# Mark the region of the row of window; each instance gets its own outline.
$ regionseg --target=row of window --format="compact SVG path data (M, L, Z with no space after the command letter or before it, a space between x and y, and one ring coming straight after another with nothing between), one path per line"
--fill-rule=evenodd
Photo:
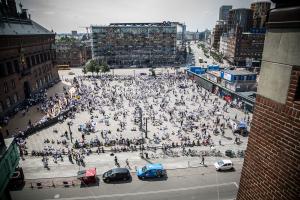
M30 69L33 66L43 63L50 60L51 59L50 52L44 52L46 53L36 54L38 55L33 55L29 57L26 57L26 64Z
M0 101L0 113L4 111L5 108L9 108L13 105L17 103L19 99L19 97L17 93L14 94L14 95L10 97L8 96L5 100L5 102Z
M12 79L10 82L11 83L5 81L3 84L4 93L8 93L8 92L11 86L12 89L15 89L16 87L15 80ZM10 87L9 85L10 84Z
M0 63L0 77L4 77L15 73L20 73L21 71L20 64L18 59L16 59L12 61L8 61L4 63ZM30 68L33 66L43 63L52 59L51 58L50 52L46 52L44 53L43 53L26 57L25 60L27 67Z
M234 78L232 79L237 80L256 80L256 75L248 75L246 76L234 76Z
M33 71L34 77L35 77L42 75L42 73L46 73L46 72L50 71L51 67L51 64L47 65L46 65L37 69ZM11 88L12 90L16 88L16 84L14 79L13 79L9 82L5 81L3 84L3 87L4 93L8 93Z
M19 98L18 93L14 93L12 96L8 96L5 100L5 102L0 101L0 113L4 111L4 110L9 108L15 104L19 101ZM36 90L37 90L43 87L46 83L50 82L53 78L52 74L48 74L48 75L38 80L36 80L35 89ZM5 84L4 87L8 86L7 85L7 82L3 83ZM12 79L12 83L14 84L14 88L15 86L14 82Z

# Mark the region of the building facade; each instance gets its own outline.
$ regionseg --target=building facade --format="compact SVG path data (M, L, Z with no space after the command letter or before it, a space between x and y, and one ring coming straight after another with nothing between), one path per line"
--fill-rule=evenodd
M211 39L212 41L211 40L211 45L214 49L219 50L220 44L220 39L221 35L225 32L227 25L225 21L217 21L217 22L213 30Z
M262 2L255 2L251 4L251 9L253 13L253 28L256 29L265 29L267 17L269 11L272 3L268 2L260 1Z
M11 110L25 99L30 98L32 93L36 92L60 79L59 78L55 63L55 34L49 31L29 18L26 12L26 9L22 9L21 13L17 13L16 5L14 0L10 0L8 1L1 1L0 34L0 114L2 115Z
M85 64L87 60L88 54L88 49L84 43L77 39L70 37L65 36L55 41L57 42L56 43L56 59L57 65L67 65L70 67L79 67Z
M232 9L229 11L228 24L228 29L236 29L237 26L240 27L241 31L244 32L249 32L252 27L253 12L251 9L245 8L240 8L238 9Z
M115 23L108 26L91 26L92 38L92 50L93 58L97 58L106 61L109 65L121 67L126 66L134 66L132 65L140 66L163 65L170 65L175 63L176 53L176 41L177 25L170 22L165 22L161 23Z
M232 5L224 5L220 7L219 12L219 20L222 20L227 21L229 16L229 12L232 8Z
M270 12L267 24L267 32L263 55L262 64L254 113L246 152L243 166L241 176L237 199L242 200L274 199L289 200L299 199L300 181L299 167L300 159L300 56L299 58L300 47L299 43L300 39L300 5L299 1L287 1L273 0L277 4L275 9Z

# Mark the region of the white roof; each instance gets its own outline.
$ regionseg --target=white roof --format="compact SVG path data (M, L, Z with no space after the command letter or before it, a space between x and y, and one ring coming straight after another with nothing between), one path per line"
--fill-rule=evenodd
M232 161L230 160L221 160L225 163L223 164L232 163Z

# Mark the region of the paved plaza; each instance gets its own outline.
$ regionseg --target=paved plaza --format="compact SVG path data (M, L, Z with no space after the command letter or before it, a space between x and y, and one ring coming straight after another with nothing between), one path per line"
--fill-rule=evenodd
M48 97L55 95L64 96L64 92L75 86L72 78L77 77L78 86L74 95L76 111L68 118L29 136L26 140L26 149L28 153L20 163L24 170L26 179L32 179L75 176L77 171L83 168L96 167L100 174L109 169L115 167L114 156L117 156L120 166L125 166L125 160L128 159L130 171L135 171L135 167L151 162L159 162L164 164L167 169L195 167L200 167L201 155L205 155L206 165L210 167L215 161L224 157L225 151L229 149L234 151L245 150L248 138L233 134L233 130L229 127L234 128L239 121L251 121L252 116L229 106L225 101L214 95L209 93L179 73L183 69L164 68L166 69L156 69L157 78L153 78L148 69L122 69L114 70L107 74L88 78L81 73L81 69L76 69L60 71L61 82L49 89L47 93ZM29 117L35 123L43 115L35 106L30 109L24 118L20 113L9 122L10 134L17 131L16 127L26 126ZM67 155L62 155L63 159L48 156L48 169L44 167L41 156L31 156L32 151L39 152L50 152L54 154L70 153L81 154L85 164L70 162ZM234 162L243 163L243 158L233 158ZM221 152L218 156L213 156L212 152ZM143 158L141 158L141 149L143 149ZM237 138L241 141L235 144ZM69 130L68 123L72 123ZM72 142L71 140L70 129L72 133ZM146 136L146 125L147 127L147 139ZM139 143L144 140L144 144Z

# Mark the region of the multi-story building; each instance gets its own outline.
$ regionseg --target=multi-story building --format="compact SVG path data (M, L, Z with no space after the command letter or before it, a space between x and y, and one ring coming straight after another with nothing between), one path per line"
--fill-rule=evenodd
M269 12L271 5L271 3L266 1L262 1L258 2L255 2L251 4L251 9L253 12L253 28L256 29L265 29L266 21L268 12Z
M219 50L220 44L220 38L223 33L226 29L227 25L225 22L226 21L217 21L217 22L213 30L211 39L211 41L212 39L211 44L213 48Z
M238 9L232 9L229 11L228 24L228 30L232 29L236 29L237 26L240 27L242 32L249 32L252 27L253 11L250 9L244 8L240 8Z
M300 61L299 53L300 51L300 31L299 27L300 17L300 2L291 0L271 0L276 3L276 7L269 14L267 25L267 30L263 54L261 71L259 81L255 107L249 137L247 148L243 165L237 198L237 200L246 200L269 199L292 200L299 199L300 183L299 169L300 157Z
M87 48L85 44L79 40L75 39L76 38L64 36L57 40L56 41L56 61L58 65L67 65L70 67L79 67L85 64L87 60Z
M162 23L113 23L108 26L91 26L92 38L92 50L93 58L97 58L106 61L109 65L119 67L135 65L140 66L163 65L174 64L176 56L176 42L177 24L170 22L164 22Z
M59 79L57 69L54 61L55 59L55 34L46 29L29 18L25 9L21 8L21 13L17 12L15 0L9 0L5 1L1 1L0 28L0 111L1 115L12 109L26 98L30 98L31 94L42 88L46 87L51 83Z
M225 57L226 57L230 56L228 54L228 42L229 36L228 36L229 34L227 33L223 33L220 38L219 52Z
M229 12L232 8L232 5L224 5L220 7L219 12L219 20L222 20L227 21L229 16Z
M236 27L235 31L232 29L227 33L222 35L219 50L225 57L229 61L233 64L239 66L255 67L259 67L261 62L262 55L264 43L265 34L257 32L256 33L248 32L242 32L240 27Z

